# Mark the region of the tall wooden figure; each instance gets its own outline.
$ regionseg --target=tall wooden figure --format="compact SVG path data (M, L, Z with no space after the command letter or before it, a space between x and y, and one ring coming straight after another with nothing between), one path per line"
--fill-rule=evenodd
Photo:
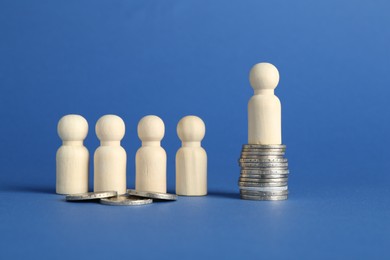
M125 125L122 119L115 115L105 115L99 119L96 125L96 134L99 139L101 144L96 150L94 156L94 191L116 191L120 194L126 194L126 169L127 157L126 152L120 143L124 136L125 132Z
M56 193L61 194L75 194L88 192L89 159L89 152L83 144L83 140L86 138L88 131L88 123L81 115L66 115L60 119L57 128L58 134L63 142L62 146L58 149L56 156Z
M274 95L274 90L277 86L279 81L279 73L275 66L269 63L258 63L250 70L250 81L251 85L254 90L254 94L250 100L248 106L248 144L260 144L264 145L275 144L281 144L281 103L277 96Z
M176 192L178 195L191 196L200 196L207 195L207 155L205 150L201 146L201 141L205 135L205 124L199 117L193 116L186 116L179 121L177 128L177 133L182 143L182 147L176 152Z
M153 115L142 117L138 125L138 135L142 143L142 147L139 148L136 154L135 162L136 168L136 190L143 191L167 193L166 174L167 155L165 151L161 146L161 141L164 136L165 130L164 122L158 117Z

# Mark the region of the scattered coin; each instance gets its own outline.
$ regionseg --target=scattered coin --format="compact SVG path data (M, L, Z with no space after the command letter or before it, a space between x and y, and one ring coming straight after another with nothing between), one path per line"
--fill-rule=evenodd
M123 206L135 206L149 204L153 202L153 200L144 198L136 197L125 194L126 195L121 195L114 197L101 199L100 202L101 203L106 205Z
M177 200L177 195L173 194L166 193L152 192L140 191L129 189L128 188L127 193L130 195L141 197L149 198L153 199L162 200Z
M66 196L66 200L68 201L72 201L91 200L104 198L108 198L117 196L117 192L115 191L104 191L100 192L92 192L76 194L71 194Z

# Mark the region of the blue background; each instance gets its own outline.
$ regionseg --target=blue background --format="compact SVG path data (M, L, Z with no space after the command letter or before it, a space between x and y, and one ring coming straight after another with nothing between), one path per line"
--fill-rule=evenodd
M148 1L28 1L0 0L0 185L0 259L31 257L36 259L133 257L183 259L272 258L303 259L390 259L390 162L389 158L390 38L390 5L388 1L222 1ZM137 121L147 114L156 114L165 121L166 135L162 143L168 154L168 188L173 193L175 185L174 156L180 144L176 134L176 124L184 115L193 114L200 116L206 122L207 132L203 144L209 156L209 196L197 198L182 197L175 203L161 203L140 207L111 207L93 203L65 203L63 196L55 195L55 153L61 142L57 135L56 126L61 116L71 113L82 114L88 121L91 128L85 143L91 155L99 144L93 127L100 116L111 113L121 116L126 123L127 131L122 143L128 154L128 188L134 187L134 155L140 144L136 134ZM247 77L253 64L267 60L276 65L282 77L276 92L282 102L283 124L283 141L286 145L291 173L289 182L290 196L288 201L276 202L243 201L238 198L238 159L241 147L247 137L247 103L252 94Z

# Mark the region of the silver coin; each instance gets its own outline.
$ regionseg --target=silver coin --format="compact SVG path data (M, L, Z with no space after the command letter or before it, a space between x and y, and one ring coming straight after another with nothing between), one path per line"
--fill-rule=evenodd
M246 165L263 166L269 166L274 167L283 166L287 166L288 164L288 162L276 162L268 161L264 161L262 162L239 162L240 165Z
M287 182L267 182L263 183L257 182L247 182L239 181L238 183L239 187L277 187L286 186L287 184Z
M264 169L241 169L240 172L241 174L245 174L250 175L250 174L257 175L265 175L270 174L268 175L279 174L288 174L290 173L288 169L281 169L268 168Z
M278 153L284 153L287 151L284 149L264 149L248 148L244 148L240 151L242 152L246 152L261 153L267 153L271 152Z
M269 164L284 164L288 163L288 160L285 158L276 158L278 159L272 158L273 159L265 158L245 158L239 157L241 158L237 161L241 164L246 164L251 163L268 165Z
M163 200L177 200L177 195L173 194L165 193L153 192L139 191L135 190L129 189L128 188L127 193L130 195L142 197L154 199Z
M285 158L285 154L283 153L261 153L245 152L241 152L240 157L241 158L253 158L251 157L262 159L260 158L269 157L274 157Z
M284 145L279 145L277 144L273 145L257 144L243 144L242 147L242 149L273 149L286 149L286 146Z
M263 150L243 150L242 149L241 154L246 154L261 155L265 155L263 156L275 154L278 155L284 155L285 153L285 151L280 151L276 150L272 151L271 149L271 151Z
M265 149L280 148L284 148L285 150L286 146L287 145L279 144L269 145L257 144L245 144L241 147L246 148L252 148Z
M259 160L261 162L270 162L274 161L277 162L281 160L282 159L286 159L285 157L281 156L250 156L244 155L246 156L240 156L239 159L250 160L254 160L252 159ZM287 159L286 161L288 161Z
M288 162L263 162L259 163L245 162L240 162L239 165L243 167L248 167L265 168L275 168L288 167Z
M257 167L244 167L242 166L240 167L241 171L252 170L260 170L266 172L268 170L279 171L283 171L288 170L288 167L277 167L279 168L273 167L263 167L265 168Z
M267 170L282 171L288 170L288 167L276 167L278 168L274 167L248 167L240 166L241 171L254 170L260 170L265 172L266 175L267 171Z
M270 167L268 168L250 167L240 167L240 170L241 172L246 171L258 171L260 172L254 175L271 174L275 174L277 172L288 171L288 169L287 167L279 168L274 168ZM242 173L245 174L247 173ZM272 170L274 171L271 171Z
M256 180L249 181L245 181L239 180L238 183L239 186L252 187L276 187L285 186L287 185L287 181L278 181L268 182L266 181L264 182Z
M256 178L252 178L240 177L239 180L241 182L258 182L262 183L273 182L287 182L288 180L288 178Z
M260 155L264 156L271 155L285 155L286 153L286 151L276 150L272 151L262 150L241 150L241 154L247 154Z
M288 174L278 174L280 175L272 174L274 175L269 174L255 175L242 174L239 176L243 178L254 179L271 179L286 178L287 180Z
M284 155L281 154L277 155L270 155L262 154L264 155L254 154L241 154L239 158L240 159L250 159L269 160L274 159L278 160L279 159L285 159Z
M258 191L266 192L271 191L277 191L288 190L288 186L286 185L287 186L275 187L247 187L239 186L240 191L241 190Z
M241 147L243 148L241 149L250 149L267 150L274 150L272 149L286 150L286 147L284 146L278 146L264 145L256 146L250 145L252 146L245 145Z
M122 206L133 206L149 204L153 202L153 200L151 199L142 198L133 196L130 196L126 194L125 195L121 195L114 197L102 199L101 198L100 203L107 205Z
M269 161L276 160L285 159L285 157L284 156L280 156L270 155L271 156L265 155L242 155L241 154L240 159L255 159L267 161L268 159Z
M257 196L247 195L241 194L240 197L241 199L250 200L266 200L271 201L282 200L286 200L288 199L288 195L277 195L261 196Z
M256 191L240 190L240 194L252 196L272 196L277 195L275 196L282 195L287 195L289 193L288 190L274 191Z
M103 191L99 192L91 192L76 194L70 194L66 196L66 200L68 201L72 201L91 200L104 198L108 198L117 196L117 192L115 191Z
M240 157L239 162L244 163L284 163L288 161L286 158L241 158Z
M240 169L240 173L243 174L266 175L264 174L289 174L289 170L288 167L265 167L267 168L261 167L242 167L241 165Z
M260 191L248 191L242 190L241 192L240 190L240 195L253 196L281 196L288 195L288 191L264 191L266 192Z

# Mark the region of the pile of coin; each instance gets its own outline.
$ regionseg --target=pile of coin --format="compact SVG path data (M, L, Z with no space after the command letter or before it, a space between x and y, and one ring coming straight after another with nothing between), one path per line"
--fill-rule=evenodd
M119 206L135 206L151 204L154 201L172 201L177 200L177 195L168 193L150 192L139 191L128 189L126 194L118 195L116 191L89 192L86 193L66 195L66 201L84 201L99 200L101 204Z
M242 148L239 164L241 169L238 185L239 185L241 199L254 200L286 200L288 197L288 176L289 172L287 159L284 157L286 148L286 145L271 145L249 144L244 144Z

